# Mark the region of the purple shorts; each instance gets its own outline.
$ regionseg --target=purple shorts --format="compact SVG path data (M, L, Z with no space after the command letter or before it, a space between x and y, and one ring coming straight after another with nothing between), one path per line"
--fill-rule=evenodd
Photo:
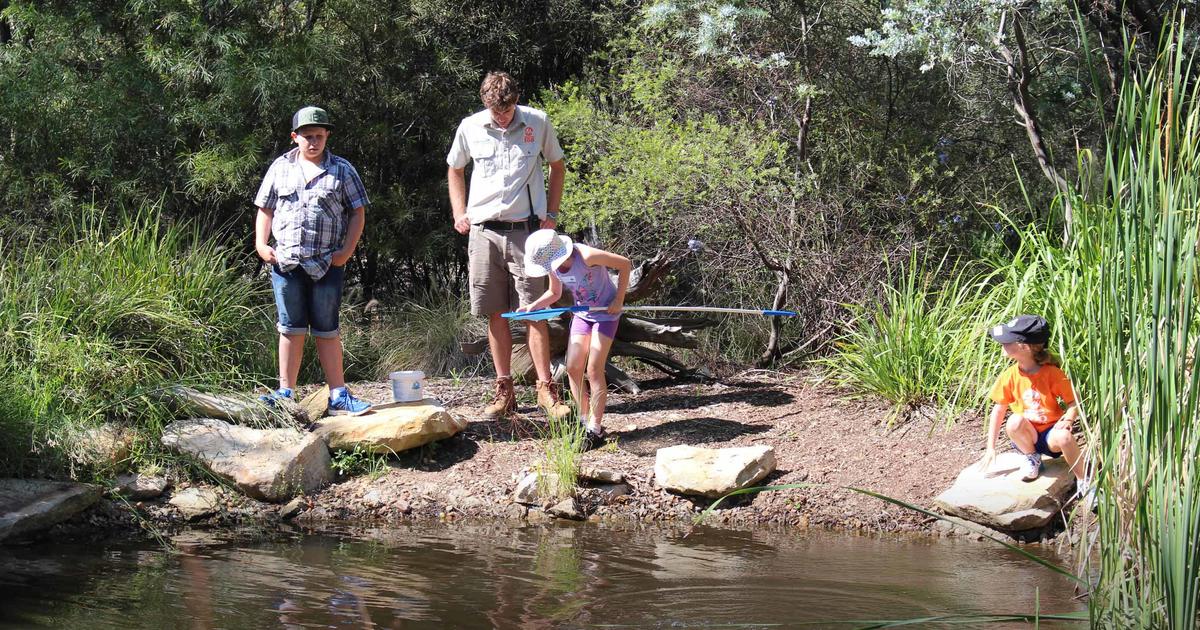
M587 320L576 315L573 316L570 331L570 336L588 336L595 330L604 336L610 339L614 338L619 324L619 320L611 320L594 322Z

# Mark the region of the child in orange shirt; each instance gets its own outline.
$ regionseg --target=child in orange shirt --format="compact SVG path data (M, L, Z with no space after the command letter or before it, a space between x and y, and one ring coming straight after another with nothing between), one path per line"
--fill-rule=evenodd
M990 468L995 459L997 436L1007 408L1012 412L1004 426L1013 444L1026 458L1022 465L1023 480L1030 481L1038 478L1043 454L1053 458L1064 456L1077 480L1077 492L1079 496L1089 495L1089 487L1084 475L1084 464L1081 451L1072 432L1078 412L1072 385L1057 364L1057 359L1045 349L1049 338L1049 325L1043 318L1035 315L1019 315L1008 323L994 326L989 333L994 340L1002 344L1004 355L1016 362L1002 373L993 387L990 396L993 402L985 455L980 465L984 471ZM1059 402L1067 406L1065 412Z

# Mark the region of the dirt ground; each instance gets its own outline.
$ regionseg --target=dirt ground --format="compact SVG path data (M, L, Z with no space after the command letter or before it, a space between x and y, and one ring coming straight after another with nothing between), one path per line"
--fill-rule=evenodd
M681 443L711 447L766 445L774 447L779 468L763 482L772 485L808 482L815 486L740 497L718 510L708 522L738 524L774 523L876 531L930 530L932 518L844 488L855 486L926 507L948 485L963 467L982 456L983 434L979 417L964 416L953 426L919 415L888 427L889 406L875 400L857 400L807 373L783 373L755 370L708 382L683 382L667 379L644 382L642 394L611 393L605 423L612 445L584 454L583 463L624 474L633 493L611 498L597 491L583 491L580 501L593 519L634 519L648 521L689 521L711 503L671 494L653 486L653 468L656 449ZM311 497L300 522L349 519L460 518L542 518L540 512L513 503L511 496L523 472L539 463L542 444L535 438L545 419L533 402L532 387L518 387L520 416L513 421L484 420L477 415L490 396L491 381L479 378L457 381L429 380L426 392L471 421L467 429L451 439L401 454L383 475L356 477L336 484ZM378 401L391 400L388 383L361 383L351 386L359 396Z

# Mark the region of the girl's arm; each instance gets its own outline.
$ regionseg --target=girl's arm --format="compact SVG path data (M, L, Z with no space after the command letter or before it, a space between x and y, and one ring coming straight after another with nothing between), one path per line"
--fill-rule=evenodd
M607 310L609 314L615 315L621 312L628 287L632 268L631 261L623 256L583 245L577 244L581 257L585 264L592 266L600 265L614 270L618 272L617 290L615 298L610 304Z
M991 468L996 455L996 444L998 437L1000 428L1005 416L1006 406L996 403L991 410L988 431L987 444L984 457L980 464L981 469L985 471Z
M547 291L539 298L525 307L518 309L518 312L526 312L544 309L557 302L561 296L562 290L562 282L552 273L548 275L549 281L549 285Z

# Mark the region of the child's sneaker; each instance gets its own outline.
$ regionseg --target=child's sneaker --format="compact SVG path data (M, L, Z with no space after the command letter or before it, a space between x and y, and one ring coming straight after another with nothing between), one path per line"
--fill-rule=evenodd
M1041 464L1041 455L1037 453L1025 455L1025 460L1022 464L1020 469L1022 474L1022 480L1027 482L1035 480L1039 477Z
M588 428L585 432L584 439L582 445L582 451L585 452L597 449L605 445L607 441L607 434L602 427L599 431L594 431Z
M269 407L276 408L280 402L284 401L293 402L293 390L289 388L282 388L282 387L268 394L259 396L259 400Z
M348 390L343 388L335 396L330 399L328 410L329 415L337 415L358 416L370 410L372 404L357 398L351 394Z
M1077 480L1077 486L1075 496L1089 511L1095 511L1097 507L1097 503L1096 488L1089 483L1086 479Z

